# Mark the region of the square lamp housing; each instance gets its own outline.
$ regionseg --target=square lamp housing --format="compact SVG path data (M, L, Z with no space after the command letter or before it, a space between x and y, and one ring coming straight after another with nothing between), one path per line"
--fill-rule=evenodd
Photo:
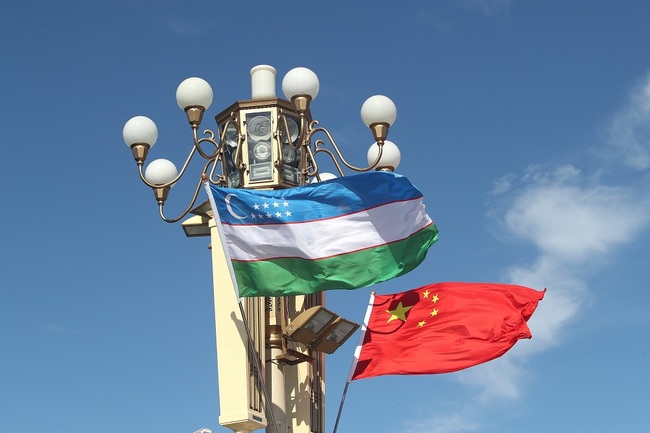
M220 131L227 130L224 136L222 168L229 188L265 189L277 189L293 187L304 184L302 170L305 159L299 144L301 133L301 124L299 116L291 103L283 99L275 98L244 101L238 101L215 117Z

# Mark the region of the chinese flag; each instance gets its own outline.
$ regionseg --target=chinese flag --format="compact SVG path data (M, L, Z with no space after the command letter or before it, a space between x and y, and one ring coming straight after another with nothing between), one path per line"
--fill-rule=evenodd
M351 372L350 380L386 375L404 375L446 373L464 369L499 357L511 348L519 339L532 337L527 322L545 293L521 286L503 284L447 282L428 285L420 288L397 294L372 296L362 332L362 342L355 352L355 360Z

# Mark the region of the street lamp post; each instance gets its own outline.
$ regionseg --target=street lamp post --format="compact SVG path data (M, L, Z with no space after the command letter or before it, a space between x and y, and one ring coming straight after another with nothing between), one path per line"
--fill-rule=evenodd
M329 156L340 176L344 175L343 167L358 172L373 170L393 171L400 162L399 148L386 139L390 127L396 118L396 107L388 97L377 95L367 98L361 109L362 120L370 129L375 141L368 151L368 166L360 167L350 164L344 157L329 131L312 118L310 107L319 90L318 76L307 68L294 68L282 80L282 90L287 99L277 98L275 87L275 69L267 65L259 65L251 69L252 99L236 102L215 116L217 133L207 129L200 136L199 128L213 99L212 87L201 78L194 77L181 82L176 93L177 102L185 113L192 131L193 143L188 156L180 170L167 159L156 159L143 169L149 151L158 139L157 126L148 117L136 116L126 122L123 131L124 140L131 149L142 181L153 190L161 218L167 222L176 222L191 214L181 225L187 236L211 236L220 410L219 423L235 432L247 433L266 426L269 433L299 433L324 432L324 354L334 352L359 326L324 308L323 293L302 296L269 298L259 297L239 299L212 210L207 202L196 205L201 184L205 182L224 187L254 189L273 189L290 188L325 179L333 175L320 172L316 158L320 154ZM178 216L170 217L165 214L164 207L172 186L185 175L190 162L198 153L205 162L189 204Z

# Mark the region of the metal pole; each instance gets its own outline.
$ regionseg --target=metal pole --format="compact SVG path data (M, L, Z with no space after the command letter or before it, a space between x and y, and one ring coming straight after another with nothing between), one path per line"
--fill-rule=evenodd
M269 411L272 415L271 422L276 426L273 430L269 424L266 429L266 433L279 433L287 430L286 413L286 391L284 371L284 366L276 357L283 355L282 344L282 335L279 325L270 325L270 332L267 331L267 339L266 348L267 352L266 365L266 370L271 396Z

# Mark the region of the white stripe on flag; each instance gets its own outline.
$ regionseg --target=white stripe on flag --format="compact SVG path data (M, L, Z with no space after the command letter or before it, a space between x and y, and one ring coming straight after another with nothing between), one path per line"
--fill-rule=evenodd
M404 239L432 223L422 203L422 198L386 204L366 211L335 218L304 223L280 224L269 226L239 226L223 225L232 260L261 260L282 257L298 257L308 259L316 259L329 257L378 246Z

